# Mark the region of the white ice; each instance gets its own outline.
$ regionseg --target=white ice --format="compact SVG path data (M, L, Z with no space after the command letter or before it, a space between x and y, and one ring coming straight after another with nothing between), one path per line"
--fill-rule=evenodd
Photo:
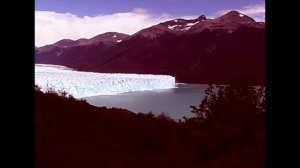
M239 14L240 17L244 17L244 15L243 14Z
M123 40L117 40L118 43L122 41Z
M111 95L118 94L126 92L139 91L143 91L159 89L167 89L175 87L175 78L171 76L167 75L153 75L149 74L145 75L141 74L130 74L102 73L84 72L76 71L66 67L62 66L39 64L35 64L35 84L41 87L42 91L46 91L48 88L52 88L56 90L63 90L67 92L76 98L86 97L100 95Z

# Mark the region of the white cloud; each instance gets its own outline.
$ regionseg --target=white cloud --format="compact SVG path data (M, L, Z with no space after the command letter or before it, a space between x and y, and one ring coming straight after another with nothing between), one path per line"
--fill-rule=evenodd
M171 15L167 13L157 14L152 14L149 10L142 8L135 8L129 12L108 14L106 15L88 16L80 17L70 13L60 13L49 11L35 11L35 46L39 47L44 45L51 44L58 41L62 39L71 39L76 40L82 38L91 38L99 34L107 32L118 32L128 34L130 35L135 33L140 30L165 21L177 18L194 19L199 17L195 15L179 16ZM265 21L265 4L256 4L252 5L246 6L240 9L236 9L224 10L216 12L213 16L207 18L214 18L223 14L231 10L236 10L253 18L257 21Z
M71 39L76 40L80 38L91 38L99 34L107 32L118 32L128 34L132 34L144 28L146 28L159 23L165 21L172 19L177 18L177 17L165 13L157 15L150 13L147 9L139 8L134 8L131 12L117 13L106 15L99 15L92 17L88 16L80 17L70 13L58 13L50 11L35 11L35 45L39 47L47 44L51 44L62 39ZM193 16L185 16L183 18L189 19ZM198 16L193 17L195 18Z
M222 15L232 10L234 10L239 11L239 12L249 16L250 17L257 21L261 21L265 22L265 4L263 3L259 4L254 4L245 6L240 9L227 9L216 12L215 15L211 16L211 18L214 18Z

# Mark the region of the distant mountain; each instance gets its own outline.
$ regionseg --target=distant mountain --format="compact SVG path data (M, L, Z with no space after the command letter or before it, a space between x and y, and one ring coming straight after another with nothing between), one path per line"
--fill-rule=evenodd
M248 16L235 11L230 11L224 15L214 19L208 19L202 15L195 19L188 20L180 18L161 23L139 31L130 36L116 33L116 38L112 33L108 33L106 42L104 39L106 33L87 40L81 42L71 41L58 42L54 44L36 49L36 63L49 63L63 65L78 69L84 71L105 72L136 73L166 74L175 76L178 81L184 82L207 83L228 83L234 76L241 75L247 76L255 84L264 84L265 74L265 24L261 22L257 22ZM48 50L43 49L46 47Z
M114 32L108 32L103 34L98 35L90 39L81 39L74 41L75 40L65 39L61 40L53 44L44 46L36 49L35 62L38 63L45 63L52 64L63 65L75 68L83 66L87 62L92 61L94 57L103 52L109 48L121 42L129 36L125 34Z

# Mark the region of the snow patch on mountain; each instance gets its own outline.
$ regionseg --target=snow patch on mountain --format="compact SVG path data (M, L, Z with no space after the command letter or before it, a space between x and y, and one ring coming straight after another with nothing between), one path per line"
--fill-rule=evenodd
M168 25L168 28L172 30L176 27L179 25L174 25L172 26Z
M191 27L189 25L187 28L186 26L183 30L182 28L182 32L184 29L186 31L190 29Z
M198 23L200 22L198 21L194 23L187 23L186 26L193 26Z
M57 91L63 90L74 96L75 98L79 98L100 95L111 95L118 94L126 92L139 91L143 91L161 89L167 89L175 87L175 78L171 76L167 75L158 75L130 74L102 73L84 72L76 71L66 67L62 66L39 64L35 64L35 84L41 87L42 91L46 91L48 88L52 88Z

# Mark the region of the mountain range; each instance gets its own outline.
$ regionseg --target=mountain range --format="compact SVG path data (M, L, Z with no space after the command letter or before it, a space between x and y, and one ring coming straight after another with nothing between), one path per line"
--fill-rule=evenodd
M77 40L63 39L53 44L35 48L35 63L63 65L82 71L113 73L164 74L175 76L178 82L197 83L210 83L227 84L233 77L241 75L246 76L253 84L260 85L264 85L265 79L265 23L256 21L248 16L235 11L231 11L223 15L214 19L207 19L203 14L197 18L189 20L180 18L164 22L141 30L131 35L128 35L116 32L109 32L98 35L90 39L81 39Z

